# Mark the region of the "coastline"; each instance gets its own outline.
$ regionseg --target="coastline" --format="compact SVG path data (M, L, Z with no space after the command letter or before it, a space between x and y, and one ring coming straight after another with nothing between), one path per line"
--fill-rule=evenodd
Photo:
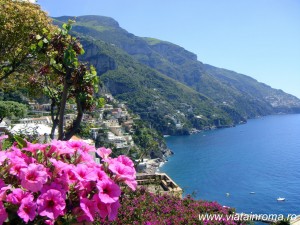
M174 154L170 149L166 148L162 151L163 155L161 158L146 159L145 158L143 162L139 163L138 167L138 171L142 173L150 174L154 174L158 172L159 172L159 168L163 166L168 160L168 157L172 156Z

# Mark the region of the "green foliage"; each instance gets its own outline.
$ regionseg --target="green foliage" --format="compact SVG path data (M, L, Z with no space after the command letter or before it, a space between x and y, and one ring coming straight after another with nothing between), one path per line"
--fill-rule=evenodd
M27 113L27 106L23 104L17 102L11 101L0 101L0 123L6 117L11 119L16 118L24 118Z
M97 102L93 95L98 91L99 80L94 66L89 67L84 63L80 62L79 57L80 55L84 54L84 50L80 42L74 37L69 34L73 21L69 21L67 24L63 24L61 29L50 32L45 31L43 36L37 35L36 39L41 40L35 46L35 48L42 52L45 52L44 56L46 63L42 63L39 72L39 76L31 78L30 82L31 90L33 90L36 95L41 94L46 95L51 101L51 116L53 124L51 135L52 139L54 136L54 131L58 126L58 139L63 140L61 139L68 140L78 131L84 111L93 110ZM66 111L65 108L68 101L76 104L77 112L76 117L70 127L64 127L64 115ZM36 92L36 86L42 87Z
M139 152L138 150L139 156L137 157L141 159L146 157L157 158L162 158L162 153L160 147L165 147L166 145L164 140L162 137L162 135L155 130L148 127L146 123L142 121L136 121L134 125L134 128L135 132L133 136L134 143L139 147Z
M28 102L25 97L26 93L27 93L26 89L22 88L18 88L18 90L3 92L5 91L0 91L0 101L11 101L18 102L23 104L27 104Z
M106 103L105 99L101 97L102 98L98 98L97 104L98 108L103 108Z
M93 124L89 123L82 123L81 122L80 127L78 131L78 134L81 138L86 139L92 138L91 137L91 128L96 127Z
M34 43L37 42L41 45L43 44L43 39L37 40L35 37L42 34L45 30L49 30L54 29L50 19L45 12L42 11L38 5L24 1L0 0L0 67L0 87L3 89L13 89L16 87L26 84L26 80L33 75L36 64L36 58L37 52Z

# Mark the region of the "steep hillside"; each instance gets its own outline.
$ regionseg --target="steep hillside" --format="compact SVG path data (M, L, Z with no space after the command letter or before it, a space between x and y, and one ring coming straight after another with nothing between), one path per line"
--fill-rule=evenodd
M94 16L82 16L76 18L76 23L73 28L73 32L81 38L87 53L83 58L94 64L108 89L119 99L126 100L131 108L156 126L162 131L168 133L175 130L185 133L186 128L194 127L202 129L211 126L225 126L235 124L250 118L277 113L291 113L300 112L300 100L295 97L258 82L250 77L227 70L214 67L198 61L196 55L175 44L152 38L143 38L135 36L122 29L116 21L108 17ZM66 22L73 17L60 17L55 19L56 23Z
M213 126L227 126L236 123L228 113L216 106L213 101L190 88L134 60L130 55L110 44L103 42L81 37L81 41L87 51L83 59L93 64L100 73L101 79L110 92L118 99L126 102L129 107L136 113L149 122L157 129L167 134L187 134L190 127L195 127L199 129L204 129ZM239 114L237 121L244 120ZM106 67L106 71L102 70Z

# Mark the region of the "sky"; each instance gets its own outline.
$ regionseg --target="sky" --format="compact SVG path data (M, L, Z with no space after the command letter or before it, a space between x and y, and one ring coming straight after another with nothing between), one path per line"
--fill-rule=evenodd
M70 16L91 15L98 15L111 17L118 21L121 27L137 36L146 37L151 37L174 43L196 54L201 62L230 70L250 76L277 89L281 89L300 98L300 0L150 0L38 0L38 4L53 17L66 15Z

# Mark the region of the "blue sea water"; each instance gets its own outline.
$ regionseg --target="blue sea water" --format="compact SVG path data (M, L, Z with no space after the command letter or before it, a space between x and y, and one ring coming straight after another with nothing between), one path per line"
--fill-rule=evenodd
M184 194L196 194L196 198L219 202L220 204L236 208L237 212L264 214L274 213L287 215L292 214L300 215L300 114L294 115L282 115L270 116L257 119L249 120L247 124L241 125L235 127L202 132L198 134L187 136L175 136L166 138L167 144L170 149L174 151L175 155L169 158L169 160L160 170L169 174L174 181L184 189ZM283 197L287 200L283 202L277 201L277 197ZM250 194L250 192L255 192L255 194Z

